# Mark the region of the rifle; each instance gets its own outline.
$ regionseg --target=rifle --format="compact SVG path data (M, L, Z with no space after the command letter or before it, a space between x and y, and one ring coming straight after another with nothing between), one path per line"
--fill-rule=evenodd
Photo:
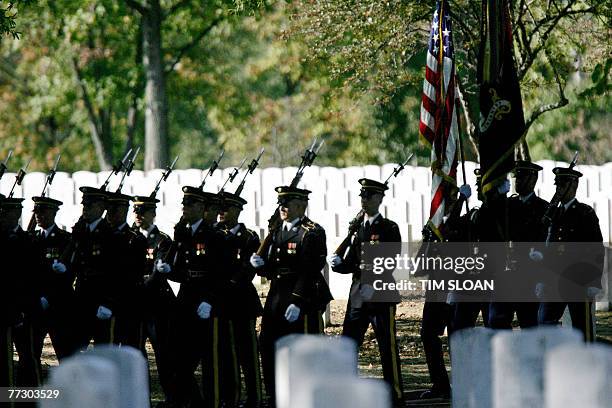
M132 149L130 148L123 158L123 159L119 161L114 165L113 166L112 170L103 184L99 189L105 192L107 188L110 181L110 178L114 175L118 174L121 170L126 168L126 162L131 154L132 153Z
M562 193L556 191L547 208L541 220L544 225L549 226L552 224L552 220L554 216L553 213L556 212L557 207L561 199L567 192L571 184L568 184L565 189ZM574 156L568 168L572 169L576 166L578 157L578 151L576 151Z
M363 209L358 212L358 214L350 221L348 230L347 235L334 252L336 254L342 257L350 245L352 241L353 237L357 232L363 220L365 213ZM413 153L410 153L403 163L399 163L385 181L384 184L387 185L391 179L398 176L399 174L405 167L409 161L413 157Z
M252 174L259 164L259 160L260 160L264 152L264 148L262 148L257 158L253 159L249 165L239 185L234 194L238 196L241 194L245 185L246 177L250 174Z
M133 169L135 164L135 160L140 150L139 146L136 151L134 153L132 157L124 168L124 171L120 182L118 187L116 191L116 193L121 193L122 188L126 177L130 175Z
M4 162L0 163L0 180L1 180L7 169L7 165L13 153L13 150L9 150L9 152Z
M239 166L234 168L230 173L230 174L220 189L219 192L220 193L224 191L224 189L228 182L232 183L238 174L239 170L240 170L246 161L246 156L242 161Z
M222 150L218 158L212 162L207 173L204 178L199 187L202 191L203 190L208 177L211 176L218 167L220 162L222 159L224 155L224 150Z
M47 186L51 186L55 175L57 171L58 165L61 158L61 154L58 154L54 165L52 169L48 173L41 193L41 197L46 197L46 192ZM36 226L36 222L34 214L33 214L30 219L27 229L28 232L33 232Z
M21 186L22 183L24 178L27 173L27 170L31 161L31 159L27 162L26 166L20 169L15 178L15 181L12 187L8 196L8 198L12 198L14 194L14 190L17 185Z
M324 139L318 146L316 137L312 144L301 157L302 160L293 179L290 184L290 187L296 188L303 175L304 171L307 167L311 166L316 158L319 151L324 143ZM259 256L263 256L267 252L272 240L274 231L281 225L280 212L280 206L277 206L275 211L268 221L268 233L258 248L257 253Z
M160 179L157 183L153 191L150 195L149 197L151 198L155 198L160 188L162 182L167 180L167 179L173 170L174 167L179 158L178 154L172 163L168 166L166 168Z

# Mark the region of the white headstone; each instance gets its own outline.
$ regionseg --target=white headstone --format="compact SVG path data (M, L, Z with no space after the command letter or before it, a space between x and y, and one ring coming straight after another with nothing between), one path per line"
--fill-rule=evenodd
M118 371L120 386L119 390L120 404L122 408L149 408L149 382L147 362L141 352L134 348L127 346L118 347L111 345L95 347L86 353L89 355L104 358L115 365Z
M388 384L381 380L350 377L342 377L325 376L314 379L304 386L303 399L297 401L291 408L369 408L373 407L380 408L389 408L392 406L391 401L391 394Z
M45 387L52 390L58 390L59 394L57 398L42 399L39 405L43 408L79 408L83 407L94 408L120 408L120 383L119 368L112 362L105 358L91 355L76 355L63 361L61 365L54 367L51 371L49 379Z
M276 346L276 365L275 369L276 403L278 408L294 408L299 400L304 399L304 385L310 381L325 376L350 377L357 377L358 373L357 366L357 351L355 342L351 339L346 337L332 337L320 335L289 335L278 340Z
M491 340L496 331L481 327L460 330L451 335L452 395L452 407L470 408L489 407L493 406L492 389L492 353Z
M609 408L612 400L612 346L600 344L572 344L561 346L547 353L545 357L545 407L549 408L564 407L598 408Z
M538 327L517 331L499 331L493 338L493 395L495 408L531 407L535 408L544 407L544 357L547 352L562 344L582 344L582 334L575 330L567 330L557 327Z

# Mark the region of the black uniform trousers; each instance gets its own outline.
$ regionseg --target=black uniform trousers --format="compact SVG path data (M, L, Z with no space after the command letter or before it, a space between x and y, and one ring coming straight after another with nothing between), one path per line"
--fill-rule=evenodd
M559 325L566 306L568 307L573 327L581 331L586 342L595 342L595 322L592 310L592 302L544 302L539 305L538 316L538 322L542 325Z
M383 376L385 380L391 387L394 400L400 400L403 395L403 387L401 373L401 365L397 342L395 317L396 309L396 304L387 305L385 304L365 305L361 307L352 307L349 299L343 325L343 335L352 338L356 341L358 348L362 345L365 333L371 323L377 340L383 371Z
M217 408L226 403L232 406L233 397L229 395L227 381L232 385L236 377L234 364L230 347L230 328L228 320L215 316L205 319L201 319L194 314L189 316L183 315L176 319L177 324L172 343L176 354L174 365L176 372L176 402L192 407L206 407ZM201 395L196 381L194 373L201 362L202 376Z
M537 326L538 322L538 313L539 303L535 302L521 302L517 303L509 302L491 302L489 305L489 327L493 329L512 329L512 323L515 312L518 320L519 325L522 329Z
M231 320L232 334L238 365L236 374L239 376L241 370L244 379L246 394L246 407L256 407L261 403L263 390L262 389L261 373L259 357L259 349L256 328L256 318L247 319L235 318ZM240 383L238 383L238 393L240 387Z
M278 339L290 334L324 334L324 329L322 315L322 311L311 311L305 314L301 313L296 321L292 323L288 322L282 314L280 315L264 310L261 329L260 339L262 363L266 392L269 398L275 399L275 344Z
M15 386L14 379L13 350L13 328L10 326L2 325L0 328L0 365L1 363L0 372L0 387Z
M35 347L35 326L32 320L27 319L19 326L13 328L13 341L19 357L19 363L16 370L17 378L17 385L22 386L38 386L42 384L42 376L40 358L37 358Z
M36 319L35 324L34 340L35 354L36 358L40 360L44 344L44 340L47 334L49 334L56 356L60 361L74 353L77 349L74 331L73 321L68 311L64 310L58 310L50 309L44 312Z
M448 327L450 332L450 323L452 311L452 307L448 304L444 302L428 301L424 302L420 334L423 345L429 373L432 384L432 391L442 393L450 393L450 383L444 360L444 355L440 336L444 335L444 330Z
M476 326L477 319L479 314L482 314L484 327L489 327L489 303L481 302L476 302L460 301L452 303L451 322L451 333L455 331Z

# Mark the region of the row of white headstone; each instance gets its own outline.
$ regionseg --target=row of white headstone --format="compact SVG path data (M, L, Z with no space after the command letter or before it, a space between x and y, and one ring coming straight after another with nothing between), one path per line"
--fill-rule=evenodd
M300 185L312 190L309 212L310 217L324 226L329 237L342 237L351 218L360 209L358 181L362 176L383 180L392 172L393 164L386 164L381 166L368 165L343 168L313 166L306 171ZM397 179L390 180L390 188L382 207L383 214L400 224L404 241L419 239L423 224L428 220L431 191L431 171L426 167L408 166ZM248 180L242 196L248 200L242 216L245 223L256 230L265 228L269 215L273 212L277 198L273 187L289 183L295 172L295 167L278 168L257 169ZM612 234L612 162L601 166L578 166L585 173L577 194L578 199L595 207L598 214L605 241L610 241ZM81 186L100 186L108 176L108 172L79 171L72 174L58 173L49 192L50 197L62 200L64 204L58 215L59 223L69 230L80 214ZM171 232L173 226L180 217L181 185L199 185L206 171L196 169L174 171L160 189L158 197L161 201L158 213L158 224L165 232ZM124 193L136 195L150 194L161 174L161 170L153 170L146 172L135 170L125 183L123 189ZM566 164L546 160L537 162L544 167L535 191L545 199L550 199L554 192L554 178L551 171L554 166ZM22 187L17 188L14 196L28 198L41 193L45 180L45 173L35 172L26 175ZM207 181L206 190L216 192L222 185L231 167L217 172ZM11 188L14 178L11 174L5 174L0 183L0 192L6 195ZM474 187L475 177L473 170L479 164L466 161L466 181ZM24 223L28 221L34 203L26 199ZM475 190L469 201L471 207L480 205ZM116 176L109 186L110 191L116 189L119 180ZM234 191L236 185L229 185L226 191ZM463 178L459 170L458 181ZM407 225L412 226L409 233Z
M607 408L612 400L612 347L600 344L584 344L580 332L552 327L541 327L518 331L496 331L484 328L465 329L451 336L452 394L452 406L464 408L492 407L497 408L558 408L562 407ZM356 343L349 338L312 335L290 335L278 340L276 347L276 404L278 408L391 408L391 397L388 385L381 380L359 378ZM97 348L91 351L71 358L52 370L47 387L61 390L61 398L44 402L42 407L144 408L149 406L148 378L145 359L137 350L126 347L120 348L110 346Z

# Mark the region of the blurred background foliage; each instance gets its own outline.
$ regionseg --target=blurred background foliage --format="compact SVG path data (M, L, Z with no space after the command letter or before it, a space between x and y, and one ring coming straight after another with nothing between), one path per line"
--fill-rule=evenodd
M168 129L162 132L170 157L180 153L179 168L206 167L223 147L226 151L225 167L239 162L244 156L253 156L261 145L267 148L262 165L295 166L299 155L315 136L327 140L317 164L339 166L371 164L397 161L415 151L419 165L429 165L429 153L418 141L418 125L426 46L435 1L397 0L310 1L136 0L41 0L21 2L0 2L2 9L0 56L0 155L15 149L14 169L32 157L31 169L46 170L58 152L63 152L62 171L97 170L116 160L129 146L147 145L145 119L150 100L145 95L148 73L143 57L143 20L141 7L158 7L161 13L160 38ZM612 127L610 2L590 0L512 0L515 35L515 51L529 131L526 139L533 159L570 160L574 149L581 150L580 163L600 164L612 160ZM457 66L465 112L461 119L468 159L476 160L474 128L478 115L475 75L479 30L480 1L452 0ZM157 164L163 166L167 160L162 155ZM142 154L136 168L144 168Z

